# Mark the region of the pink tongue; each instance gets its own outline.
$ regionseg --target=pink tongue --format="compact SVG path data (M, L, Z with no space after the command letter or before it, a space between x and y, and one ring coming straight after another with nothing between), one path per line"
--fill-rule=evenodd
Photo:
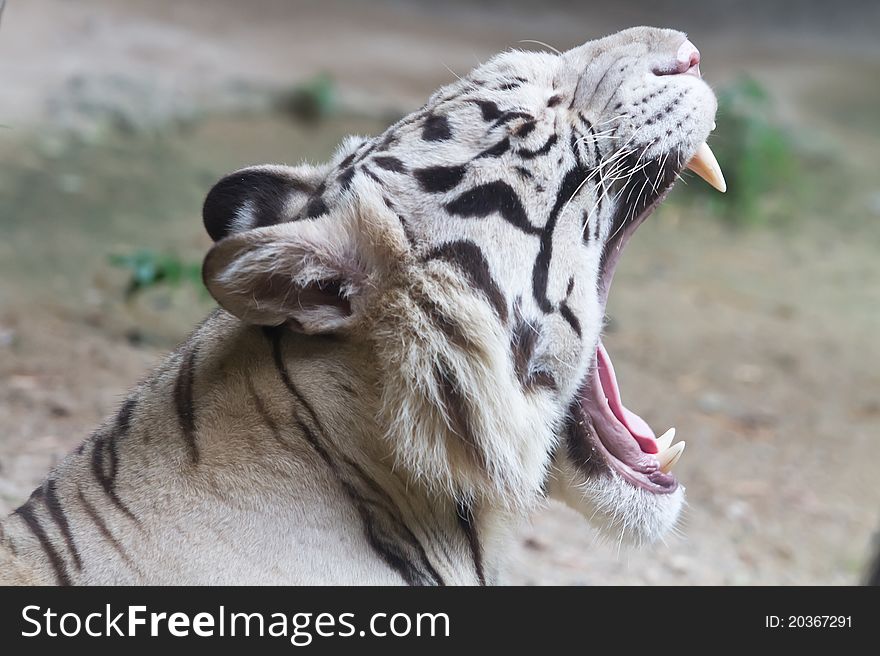
M600 342L597 349L597 364L600 381L610 409L615 416L627 429L636 441L643 452L653 454L658 452L655 435L652 429L640 416L626 408L622 403L618 385L611 360L603 344Z

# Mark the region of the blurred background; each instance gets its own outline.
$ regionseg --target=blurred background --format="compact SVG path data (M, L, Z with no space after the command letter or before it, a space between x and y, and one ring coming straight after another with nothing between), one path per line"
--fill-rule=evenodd
M567 48L631 25L647 24L684 29L702 52L701 70L722 101L711 144L727 176L729 194L709 194L708 186L687 178L632 240L619 268L610 304L607 338L627 402L660 431L673 424L689 449L677 468L690 500L679 535L650 550L636 550L601 540L574 513L554 505L524 530L508 569L509 582L532 584L846 584L861 580L880 517L880 484L875 463L880 425L880 189L876 161L880 139L880 2L564 1L407 2L239 0L10 0L0 23L0 512L19 506L55 462L78 443L214 305L200 285L200 262L210 242L201 225L201 203L209 187L225 172L253 163L323 161L346 133L374 134L423 103L431 91L505 48Z

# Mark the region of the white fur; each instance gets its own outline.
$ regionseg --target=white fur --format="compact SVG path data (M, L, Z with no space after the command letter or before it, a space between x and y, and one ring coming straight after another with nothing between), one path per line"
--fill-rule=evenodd
M626 174L623 157L637 147L645 158L672 151L688 158L708 135L716 105L710 89L694 76L655 76L652 68L674 56L685 35L669 30L634 28L561 54L506 52L431 97L427 105L374 139L348 138L325 166L254 166L246 178L297 181L280 206L277 225L254 228L261 196L239 186L224 227L232 230L207 254L205 284L228 313L214 314L140 390L129 432L114 443L119 460L112 487L138 520L127 517L94 477L95 449L101 448L100 433L51 474L86 562L76 569L59 530L38 497L32 508L77 583L382 583L406 581L408 576L381 557L377 542L399 548L423 580L468 583L494 581L516 525L549 493L572 505L601 529L642 543L656 540L673 527L683 505L684 489L658 496L630 485L609 467L585 468L562 446L562 424L592 362L603 320L597 285L601 258L615 217L631 200L613 194ZM53 566L20 512L3 524L5 547L0 548L0 578L20 582L52 582ZM470 190L501 181L510 187L524 209L525 224L518 228L498 210L475 216L452 212ZM426 256L451 241L474 243L503 302L501 310L454 263ZM195 364L191 382L198 461L186 447L180 383L188 357ZM463 167L462 180L446 191L426 191L416 171L436 166ZM557 206L545 290L534 282L543 230ZM535 338L524 373L516 369L518 322ZM336 341L275 333L274 342L252 325L289 326L300 333L342 335ZM590 172L566 200L559 189L577 162ZM96 505L118 543L118 548L96 527L81 499ZM308 291L329 280L339 284L338 298L316 302ZM450 136L424 137L429 117L445 116ZM468 507L481 558L456 514ZM302 216L317 198L328 210L319 216ZM545 385L531 385L523 375L541 372Z

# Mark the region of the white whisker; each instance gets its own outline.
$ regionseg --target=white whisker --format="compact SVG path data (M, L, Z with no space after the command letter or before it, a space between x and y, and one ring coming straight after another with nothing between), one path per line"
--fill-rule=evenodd
M554 47L544 42L538 40L530 39L524 39L519 41L519 43L531 43L543 46L552 51L558 55L562 55L562 52Z

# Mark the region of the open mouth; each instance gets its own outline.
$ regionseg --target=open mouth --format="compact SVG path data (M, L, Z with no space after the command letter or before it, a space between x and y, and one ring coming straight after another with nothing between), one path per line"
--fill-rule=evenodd
M670 493L677 489L678 481L670 471L684 452L685 442L672 443L676 429L671 428L658 438L647 422L623 404L618 383L610 357L600 339L590 371L578 394L578 416L574 417L576 439L587 440L595 453L601 454L609 465L628 482L635 486L657 494ZM635 208L629 205L624 214L612 223L612 236L606 244L602 257L599 285L600 306L604 312L613 275L623 247L641 223L651 214L667 195L679 173L678 167L670 162L677 162L678 158L667 157L648 166L643 165L639 170L644 178L653 182L650 192L638 200ZM723 193L726 187L720 167L707 144L703 143L685 166ZM626 183L645 186L641 177Z

